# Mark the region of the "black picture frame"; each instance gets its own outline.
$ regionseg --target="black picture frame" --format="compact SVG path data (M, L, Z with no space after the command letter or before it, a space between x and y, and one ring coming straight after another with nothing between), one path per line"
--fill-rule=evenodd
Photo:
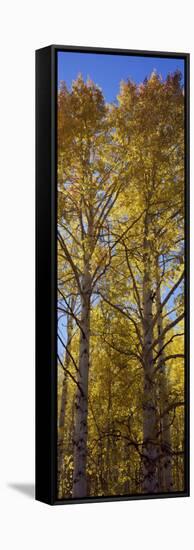
M36 495L36 499L51 505L128 500L189 496L190 477L189 472L189 412L190 408L189 387L189 145L189 63L190 57L188 53L162 52L68 46L52 45L36 51ZM134 56L172 58L183 58L185 66L185 216L185 364L185 491L165 494L144 494L123 496L99 497L91 497L80 499L57 500L57 307L57 249L56 245L57 185L56 167L57 157L57 57L58 51L71 52L90 53Z

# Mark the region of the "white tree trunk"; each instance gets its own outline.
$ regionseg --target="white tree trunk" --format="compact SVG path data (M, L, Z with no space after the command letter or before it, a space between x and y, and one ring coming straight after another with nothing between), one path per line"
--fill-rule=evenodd
M62 498L63 474L64 449L65 424L65 418L67 399L68 383L67 374L68 373L64 372L62 387L62 391L60 409L59 417L58 434L58 498ZM67 349L65 355L65 366L68 370L70 362L70 356L68 351L70 351L72 335L73 325L73 318L69 315L67 319Z
M143 300L143 355L144 377L143 408L143 445L142 449L143 455L142 467L143 477L143 484L142 488L145 493L154 493L158 491L157 460L159 450L157 444L157 415L155 399L155 390L153 374L153 351L151 347L153 340L153 331L152 324L153 316L152 309L153 305L152 296L153 298L151 275L151 262L150 258L151 252L148 236L149 220L148 214L146 214L145 222L144 245L144 257Z
M91 287L91 277L89 271L86 269L82 279L81 308L81 323L79 353L79 366L77 379L78 385L76 393L75 408L75 422L73 442L74 454L73 484L72 497L75 498L85 497L87 494L87 476L86 472L87 460L87 437L88 431L87 426L88 404L88 386L89 364L89 353L90 331L90 309Z
M108 369L108 394L107 399L108 397L107 410L107 434L110 434L107 436L106 445L106 459L105 457L106 463L106 492L108 496L110 493L110 488L112 479L111 472L111 458L112 444L112 440L110 436L111 424L111 417L112 401L111 380L111 374L109 366Z
M160 404L160 416L161 414L160 427L161 432L160 435L160 469L161 491L171 491L173 487L172 470L171 445L170 418L169 413L167 411L169 403L168 397L169 393L168 388L168 384L165 361L165 354L163 350L163 347L165 343L162 335L163 331L163 324L161 304L160 276L158 262L158 257L156 260L156 281L157 285L156 290L156 302L158 318L157 322L158 336L159 340L158 349L159 356L157 365L159 373L158 377L159 385L158 389Z
M61 404L60 411L58 430L58 498L62 498L63 473L64 448L64 429L65 417L65 413L67 398L67 378L65 374L64 373L62 388Z

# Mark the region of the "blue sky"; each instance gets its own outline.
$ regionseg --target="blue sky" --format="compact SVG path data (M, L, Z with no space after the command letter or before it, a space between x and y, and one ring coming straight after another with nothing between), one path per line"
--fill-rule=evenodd
M142 82L147 75L148 77L155 68L164 80L169 72L173 72L178 68L184 76L184 60L180 58L168 58L116 55L89 53L65 52L62 51L58 53L58 85L63 79L69 88L71 88L72 80L75 80L78 74L81 73L85 81L88 76L97 84L102 88L106 101L110 102L115 100L119 90L119 85L120 81L129 78L138 83Z

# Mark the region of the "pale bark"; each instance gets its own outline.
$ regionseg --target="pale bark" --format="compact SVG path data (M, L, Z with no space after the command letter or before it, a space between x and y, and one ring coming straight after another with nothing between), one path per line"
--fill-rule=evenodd
M65 416L65 412L67 400L67 375L64 373L63 381L62 386L62 391L61 402L59 419L58 432L58 499L62 498L63 472L64 449L64 430Z
M145 218L144 241L144 254L143 258L144 262L143 293L143 355L144 377L143 406L143 448L142 446L143 456L142 466L143 480L142 487L144 493L154 493L158 491L157 462L158 455L157 436L157 415L155 399L155 390L153 372L153 352L152 348L153 336L153 314L152 310L153 306L153 296L151 276L151 253L148 233L150 220L148 213L147 212Z
M62 392L61 399L59 416L58 433L58 498L62 498L63 475L64 473L63 465L64 459L64 447L65 425L65 418L67 399L68 385L68 381L67 374L68 373L64 372L62 387ZM68 314L67 321L67 342L65 356L65 366L69 371L70 360L70 356L68 352L70 351L72 336L73 325L73 321L72 317Z
M112 402L111 381L111 376L110 367L108 367L108 389L107 416L107 432L108 434L106 444L106 488L107 496L110 492L111 480L111 449L112 443L110 435L111 423L111 414Z
M158 345L158 362L157 366L158 372L158 391L160 407L160 456L161 456L159 465L160 471L160 481L161 485L160 490L168 492L172 490L173 486L172 471L171 444L170 421L170 413L168 410L169 399L168 398L169 393L167 375L166 370L165 353L163 349L165 344L163 334L163 325L161 299L161 285L158 261L158 256L156 259L156 299L157 315Z
M74 455L73 483L72 496L74 498L86 497L87 493L87 474L86 470L87 462L87 440L88 430L87 426L88 406L88 386L89 364L89 352L90 330L90 310L91 288L91 277L87 266L85 266L84 274L82 278L81 297L81 313L80 330L79 358L78 381L79 387L77 387L75 402L75 421L73 441Z
M130 494L132 491L133 493L133 481L131 478L131 463L129 459L129 449L128 445L127 440L123 440L123 462L125 465L125 480L123 486L123 494ZM137 491L137 487L135 487L136 492Z

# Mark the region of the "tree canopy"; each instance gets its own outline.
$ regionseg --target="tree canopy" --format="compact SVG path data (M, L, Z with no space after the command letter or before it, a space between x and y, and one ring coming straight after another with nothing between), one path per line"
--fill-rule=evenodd
M154 71L140 86L129 80L121 83L117 103L106 104L102 92L94 82L79 75L70 90L62 82L58 94L58 498L171 492L184 490L184 92L180 73L176 71L164 80Z

